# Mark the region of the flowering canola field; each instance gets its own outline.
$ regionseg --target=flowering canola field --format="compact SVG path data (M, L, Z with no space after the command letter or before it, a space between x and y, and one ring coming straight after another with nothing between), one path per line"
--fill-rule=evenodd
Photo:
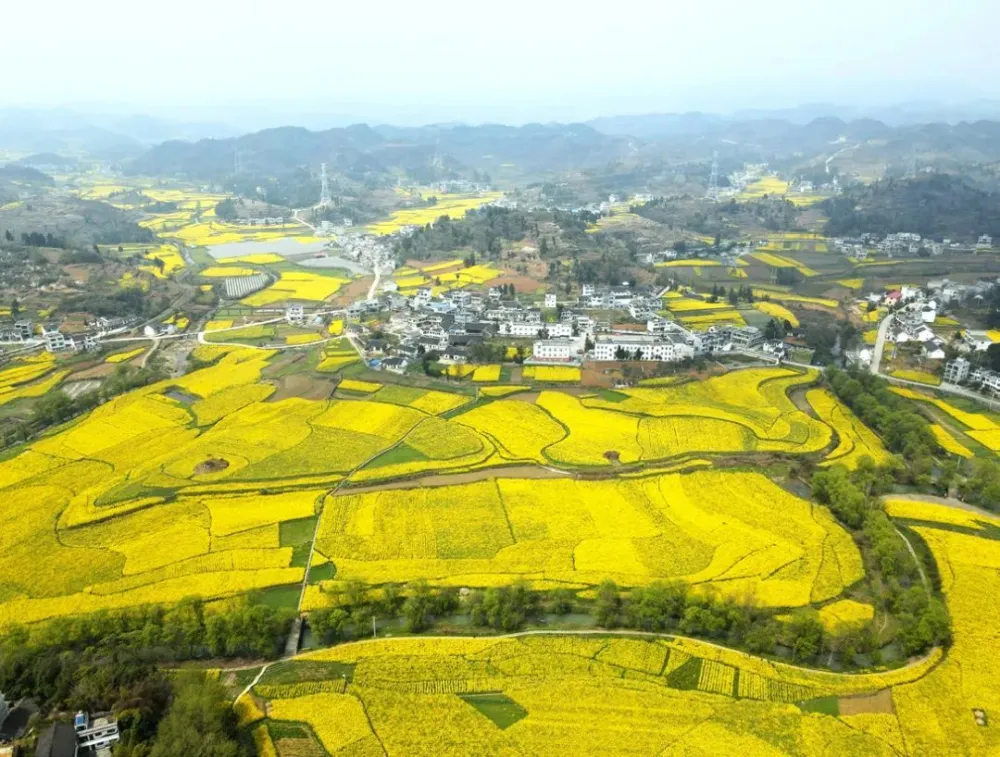
M1000 668L996 632L1000 615L984 598L1000 591L1000 542L987 530L1000 525L1000 518L900 498L887 503L890 514L904 519L924 537L938 564L948 607L954 622L955 644L945 654L939 649L898 669L849 675L797 667L691 639L582 635L540 635L482 638L392 638L345 644L303 655L290 666L336 664L336 677L304 684L257 684L251 692L265 705L266 716L255 727L280 731L284 720L307 724L329 754L446 755L485 754L663 755L706 756L733 753L770 757L966 755L992 757L1000 753L1000 733L989 720L977 725L976 713L992 714L1000 707ZM521 719L497 725L476 707L477 697L504 697L520 709ZM871 607L843 600L828 606L830 624L839 627L869 618ZM840 715L824 714L804 705L819 698L838 702ZM350 681L339 677L349 667Z
M663 755L705 756L732 753L768 757L825 755L909 755L900 722L894 714L826 715L805 712L794 704L819 697L869 693L891 686L901 688L927 674L939 657L892 673L850 676L806 670L683 639L608 638L556 635L515 638L401 638L343 645L307 655L291 666L335 663L353 668L351 682L335 679L308 684L256 685L253 694L267 701L268 717L256 727L278 729L284 720L308 724L328 754L447 755L486 754ZM475 708L476 696L501 694L520 707L524 717L502 728ZM682 686L672 674L682 666L694 672L695 687Z
M337 581L356 579L371 584L426 579L435 583L465 586L507 584L517 578L585 586L611 578L625 585L642 585L658 579L679 578L699 587L709 584L734 597L752 593L762 605L799 606L831 598L862 577L861 558L853 542L825 510L789 494L758 473L704 471L602 481L498 479L460 485L339 494L326 498L316 548L337 565Z
M282 523L321 515L317 551L335 563L337 580L406 581L421 577L440 584L493 586L521 576L542 586L558 581L584 588L610 577L628 586L671 577L741 596L750 591L765 605L796 606L833 599L862 576L856 548L827 512L785 492L760 474L731 471L629 472L630 477L606 480L495 478L458 485L328 493L341 482L366 486L404 477L532 464L572 469L756 451L818 453L831 444L831 428L796 409L787 392L812 382L816 375L782 368L747 369L699 382L624 390L622 402L549 391L495 398L350 379L340 386L372 392L366 396L345 392L330 400L272 399L276 388L262 376L275 352L251 348L198 346L197 357L215 364L120 396L63 429L32 441L0 464L0 620L27 621L199 595L212 598L302 581L304 567L281 537ZM11 393L47 372L59 379L51 360L12 366L0 374ZM309 602L324 603L322 587L308 586Z

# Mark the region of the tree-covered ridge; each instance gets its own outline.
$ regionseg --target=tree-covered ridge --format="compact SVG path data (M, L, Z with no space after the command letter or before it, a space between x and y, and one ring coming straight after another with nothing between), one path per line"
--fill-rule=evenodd
M821 205L829 217L825 232L828 236L858 236L866 233L883 234L902 232L917 233L925 237L972 241L982 234L1000 237L1000 195L974 187L964 179L946 174L933 174L911 180L887 179L865 186L852 187L845 195L827 200Z

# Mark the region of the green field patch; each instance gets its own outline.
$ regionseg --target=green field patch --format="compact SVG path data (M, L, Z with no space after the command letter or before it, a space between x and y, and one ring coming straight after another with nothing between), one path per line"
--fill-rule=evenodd
M267 727L272 740L287 739L306 739L310 740L313 738L310 729L304 724L287 721L270 721Z
M405 443L400 443L391 449L380 455L368 464L367 468L374 468L405 463L425 461L430 459L423 453Z
M516 723L528 715L528 711L515 701L503 693L489 693L485 694L471 694L457 695L463 700L503 730Z
M336 575L336 566L331 562L310 568L308 575L308 583L313 585L328 580L332 580Z
M667 685L673 688L684 690L692 690L697 689L700 677L702 664L702 659L697 657L692 657L681 665L667 676Z
M315 531L317 516L310 517L293 520L283 521L279 524L279 538L281 547L297 547L303 544L308 545L312 540L313 535Z
M804 712L809 712L835 716L839 716L839 698L836 696L824 696L798 703L799 708Z
M392 384L385 386L377 392L374 399L378 401L383 402L407 406L424 394L426 390L418 388Z
M301 584L288 585L271 587L266 589L253 591L248 594L248 599L251 605L263 605L275 609L289 609L296 610L302 589Z
M178 491L171 488L150 487L139 481L130 481L116 486L99 496L94 503L96 507L106 507L136 499L152 497L162 497L166 499L172 499Z
M278 685L335 680L345 680L349 682L353 680L355 664L351 663L312 661L287 661L271 665L258 683L268 685Z
M622 402L630 398L628 395L613 390L605 389L597 389L595 393L604 400L616 403Z

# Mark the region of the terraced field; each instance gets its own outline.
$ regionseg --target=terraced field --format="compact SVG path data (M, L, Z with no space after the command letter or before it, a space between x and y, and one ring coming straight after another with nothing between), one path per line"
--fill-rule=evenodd
M767 605L799 605L834 595L858 578L857 553L825 512L791 496L758 474L705 471L602 481L492 481L488 469L526 463L585 469L654 462L693 455L781 451L796 454L818 453L830 444L831 429L797 409L786 393L816 377L783 369L752 369L694 384L627 390L621 403L553 391L474 402L472 395L348 379L333 400L273 399L274 386L261 378L274 352L206 345L195 352L215 365L118 397L67 428L37 440L0 465L0 486L8 496L0 542L0 618L30 621L93 610L172 600L188 595L218 597L303 581L307 545L282 536L297 522L323 513L316 547L337 566L338 576L377 582L425 577L441 583L491 585L518 577L583 586L613 576L630 585L679 576L692 583L715 582L733 592L750 586ZM460 474L484 470L484 481L464 485L352 494L350 487L437 473ZM46 375L51 361L13 369L8 385ZM839 551L839 574L820 568L824 548ZM777 502L796 528L775 532ZM26 555L46 553L44 576ZM702 524L723 518L724 532L708 533ZM310 587L310 600L322 603L322 586ZM741 515L730 511L726 499L741 503Z
M550 754L715 755L734 752L771 757L791 755L995 755L1000 746L997 729L978 724L975 715L1000 708L999 667L990 636L1000 617L976 599L999 588L996 568L1000 544L990 532L1000 520L910 500L890 500L889 511L917 529L927 541L946 580L944 590L955 625L956 642L946 656L939 650L894 671L849 675L800 668L680 637L536 634L494 638L402 638L354 643L310 653L272 668L237 706L259 741L276 746L277 755L304 754L308 748L346 755ZM858 603L837 609L842 617L857 617Z

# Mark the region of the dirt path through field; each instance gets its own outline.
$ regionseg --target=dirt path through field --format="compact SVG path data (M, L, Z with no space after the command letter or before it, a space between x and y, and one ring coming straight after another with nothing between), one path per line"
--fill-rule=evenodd
M337 496L376 491L422 487L434 487L472 483L489 479L509 478L532 479L548 479L565 478L573 474L553 468L529 465L517 465L508 467L490 468L461 473L428 475L418 478L401 480L378 484L345 488L337 492Z

